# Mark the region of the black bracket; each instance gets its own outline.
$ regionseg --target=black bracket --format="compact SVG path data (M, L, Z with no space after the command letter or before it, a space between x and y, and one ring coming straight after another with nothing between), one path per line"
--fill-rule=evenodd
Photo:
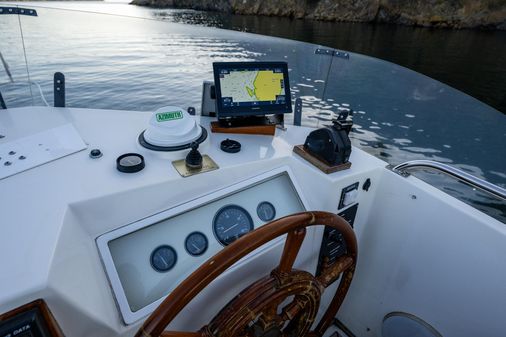
M267 117L270 121L272 123L276 125L276 127L282 130L286 130L284 124L284 114L273 114L275 115L267 116Z
M54 106L57 107L65 107L65 75L60 72L56 72L54 75Z
M7 107L0 91L0 108L3 109L7 109Z
M0 15L4 14L5 15L6 15L12 14L17 15L38 16L36 10L27 8L15 7L6 7L0 6Z
M294 114L294 120L293 124L296 126L301 126L302 110L302 100L301 98L297 98L295 101Z
M320 55L325 55L342 58L345 59L349 59L350 57L350 53L332 49L317 48L315 51L315 54Z

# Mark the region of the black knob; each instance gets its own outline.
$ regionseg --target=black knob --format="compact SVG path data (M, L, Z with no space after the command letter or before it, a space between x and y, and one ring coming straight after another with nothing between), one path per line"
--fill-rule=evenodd
M241 149L241 145L239 142L227 138L226 140L222 141L220 147L224 152L231 153L236 153L240 151Z
M363 190L368 191L371 185L371 180L368 178L367 178L363 185Z
M199 146L197 142L192 142L191 145L191 150L186 157L185 162L186 166L190 169L201 169L202 167L202 163L203 161L202 156L198 150Z
M102 157L103 154L102 153L100 149L92 149L89 154L90 158L94 159L98 159L98 158Z

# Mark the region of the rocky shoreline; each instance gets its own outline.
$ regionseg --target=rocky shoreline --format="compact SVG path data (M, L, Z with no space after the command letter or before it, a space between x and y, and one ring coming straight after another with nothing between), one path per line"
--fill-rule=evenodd
M451 28L459 29L468 28L498 29L506 30L506 0L357 0L353 1L347 0L133 0L131 4L143 6L162 8L183 8L210 11L216 11L236 14L278 16L290 17L300 19L310 19L330 21L355 22L368 22L391 23L416 26Z

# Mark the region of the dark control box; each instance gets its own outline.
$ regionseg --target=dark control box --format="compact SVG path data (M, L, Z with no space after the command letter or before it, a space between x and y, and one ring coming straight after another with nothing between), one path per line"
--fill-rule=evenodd
M6 313L0 314L0 337L63 337L63 334L59 328L44 300L39 299L12 310Z
M5 321L0 322L0 337L13 337L17 336L28 337L48 337L52 336L48 332L40 313L35 308L30 310Z
M324 268L330 266L340 257L346 254L346 246L342 234L337 229L326 226L324 230L319 256L317 268L316 272L316 276L319 276ZM353 227L358 208L358 204L355 205L338 214L338 215L342 217Z

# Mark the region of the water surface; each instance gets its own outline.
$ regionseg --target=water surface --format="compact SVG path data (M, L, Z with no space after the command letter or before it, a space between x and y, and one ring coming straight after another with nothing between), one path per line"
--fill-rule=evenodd
M39 18L0 16L0 50L8 62L16 83L0 87L9 107L43 103L37 97L37 86L30 87L36 98L32 101L23 82L28 79L24 57L26 51L30 79L38 83L47 99L52 104L52 75L56 70L65 73L67 80L67 106L77 107L150 111L164 105L194 106L200 108L201 82L212 79L212 61L284 60L288 62L293 96L303 99L304 124L314 126L325 124L343 109L353 108L355 126L352 135L353 144L391 164L417 159L429 159L448 163L506 188L506 116L495 109L442 83L391 63L354 53L347 59L315 54L315 45L215 29L206 26L237 28L312 41L338 48L396 57L401 63L409 61L411 68L420 67L456 79L475 79L478 88L486 88L479 76L485 76L491 82L489 100L504 94L504 64L500 65L506 43L496 47L495 53L490 48L505 36L489 32L454 32L405 27L323 23L275 18L235 16L184 10L152 9L113 3L48 3L41 5L164 20L158 21L57 10L39 9ZM499 218L506 219L506 205L502 202L479 195L457 183L446 180L444 190ZM478 62L470 62L469 53L482 42L490 49ZM0 84L9 81L0 70ZM23 3L22 6L40 6L42 3ZM484 72L483 67L493 69L490 74Z

